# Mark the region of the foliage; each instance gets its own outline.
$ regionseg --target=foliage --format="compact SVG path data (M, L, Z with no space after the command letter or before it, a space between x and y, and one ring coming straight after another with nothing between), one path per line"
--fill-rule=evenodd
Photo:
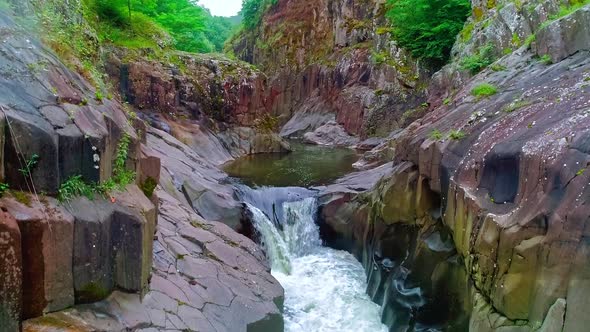
M144 193L147 198L148 196L148 198L152 196L154 191L158 184L154 178L148 176L140 185L140 187Z
M32 171L37 165L39 157L39 155L35 154L33 154L29 159L25 160L25 164L22 169L20 167L19 172L25 177L30 177Z
M565 4L561 5L558 12L550 17L549 19L551 20L555 20L568 15L590 3L590 0L570 0L569 5Z
M264 114L263 116L255 120L254 127L260 131L263 132L270 133L274 132L278 130L279 123L279 119L276 117L269 114Z
M459 130L451 130L449 133L449 138L453 140L460 140L464 138L465 138L466 134L463 132Z
M62 202L71 200L72 198L80 196L85 196L92 199L96 193L105 196L114 190L122 190L134 181L135 177L135 172L126 169L126 162L128 157L131 140L129 134L124 134L118 144L113 167L113 176L101 183L89 183L84 181L82 175L75 175L63 182L58 191L58 200Z
M246 30L252 30L257 27L260 23L263 15L267 9L276 4L279 0L243 0L242 5L242 9L240 13L243 18L243 25Z
M229 18L212 16L209 11L190 0L84 0L93 5L98 18L98 28L101 38L122 46L133 48L156 47L167 47L167 34L171 35L173 46L178 50L203 53L218 51L222 51L224 43L234 31L239 21L234 18Z
M493 45L489 44L478 50L478 53L463 59L460 64L461 65L461 69L470 71L471 74L474 75L478 73L485 68L491 64L495 61L493 51Z
M552 60L550 55L548 54L544 54L546 55L541 56L539 60L542 63L546 65L550 65L553 64L553 60Z
M434 129L430 134L430 138L433 140L441 140L443 137L442 133L437 129Z
M0 197L2 197L4 193L6 193L9 189L9 185L5 183L0 183Z
M472 95L479 98L484 97L492 96L498 92L496 87L490 84L486 83L482 83L474 87L471 92Z
M469 0L388 0L389 9L386 13L393 26L393 35L402 47L409 49L414 57L424 60L433 67L438 67L444 64L448 59L457 34L461 31L466 20L471 11Z
M528 48L536 39L536 35L534 34L530 34L525 40L524 45Z
M94 195L96 191L93 186L88 184L83 180L81 175L77 175L71 177L63 183L58 190L58 200L63 202L68 201L75 197L81 196L85 196L91 199Z

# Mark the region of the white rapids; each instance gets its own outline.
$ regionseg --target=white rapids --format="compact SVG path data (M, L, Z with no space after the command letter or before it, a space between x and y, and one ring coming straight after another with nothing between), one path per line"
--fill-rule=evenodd
M316 198L310 197L299 201L282 203L284 218L281 229L277 228L264 212L251 204L247 204L252 214L254 225L261 237L261 241L271 263L272 273L285 289L285 306L284 310L285 332L385 332L388 328L380 322L381 315L380 306L372 302L365 292L367 286L365 272L360 263L349 253L321 246L318 227L314 219L317 209Z

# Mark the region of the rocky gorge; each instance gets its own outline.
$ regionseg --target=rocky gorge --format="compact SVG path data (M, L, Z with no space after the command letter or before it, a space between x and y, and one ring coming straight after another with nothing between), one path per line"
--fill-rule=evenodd
M10 188L0 200L0 331L284 331L285 323L285 291L271 270L268 244L262 243L239 186L223 171L223 164L247 155L289 152L292 148L284 138L300 138L319 145L354 147L363 154L350 175L311 187L317 203L315 219L325 246L353 253L365 269L367 297L381 307L380 319L390 331L585 331L590 276L587 225L590 221L590 7L586 5L559 17L561 1L472 1L472 12L454 46L450 63L435 72L392 41L382 1L279 0L265 12L258 28L238 34L227 44L231 53L243 62L216 55L175 54L173 60L157 58L147 50L135 50L107 45L99 46L106 76L116 95L98 99L97 88L45 45L37 32L24 28L19 11L27 12L26 4L0 13L0 106L2 123L0 177ZM76 175L100 184L118 176L117 158L128 139L125 168L135 173L133 182L108 194L59 200L65 184ZM464 59L491 45L493 62L476 75L461 67ZM493 94L477 94L482 85L495 88Z

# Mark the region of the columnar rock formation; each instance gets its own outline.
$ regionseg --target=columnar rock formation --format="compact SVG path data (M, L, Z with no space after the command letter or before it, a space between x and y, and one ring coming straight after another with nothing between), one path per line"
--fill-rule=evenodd
M118 62L115 53L108 69L118 77L126 97L147 121L175 135L149 127L129 108L115 98L104 98L82 77L68 68L32 34L18 24L8 13L2 12L0 18L2 41L0 45L0 120L2 124L0 139L0 179L10 187L0 200L0 331L62 331L66 329L112 331L137 330L253 331L282 330L283 289L270 274L263 253L254 243L218 221L240 228L241 210L228 188L218 184L224 174L216 167L236 156L267 151L288 151L288 146L268 129L258 127L253 121L264 113L264 77L245 65L202 57L184 57L186 74L175 73L173 68L145 60L130 65ZM110 192L108 196L75 197L63 203L53 198L64 189L63 184L78 176L88 183L99 183L111 179L120 143L124 136L130 139L126 168L135 174L135 183ZM223 81L214 77L221 68L229 72Z

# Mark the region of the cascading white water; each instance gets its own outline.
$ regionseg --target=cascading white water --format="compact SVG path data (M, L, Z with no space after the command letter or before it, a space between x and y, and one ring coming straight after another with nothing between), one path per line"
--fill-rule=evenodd
M261 241L271 263L272 273L285 289L285 330L289 332L316 332L339 331L362 332L387 331L387 327L380 322L380 307L371 301L365 292L366 288L365 273L360 263L349 253L322 247L318 227L314 220L317 209L316 198L309 197L298 201L281 203L284 216L281 229L277 228L264 212L252 204L247 205L252 214L254 225L261 236Z

